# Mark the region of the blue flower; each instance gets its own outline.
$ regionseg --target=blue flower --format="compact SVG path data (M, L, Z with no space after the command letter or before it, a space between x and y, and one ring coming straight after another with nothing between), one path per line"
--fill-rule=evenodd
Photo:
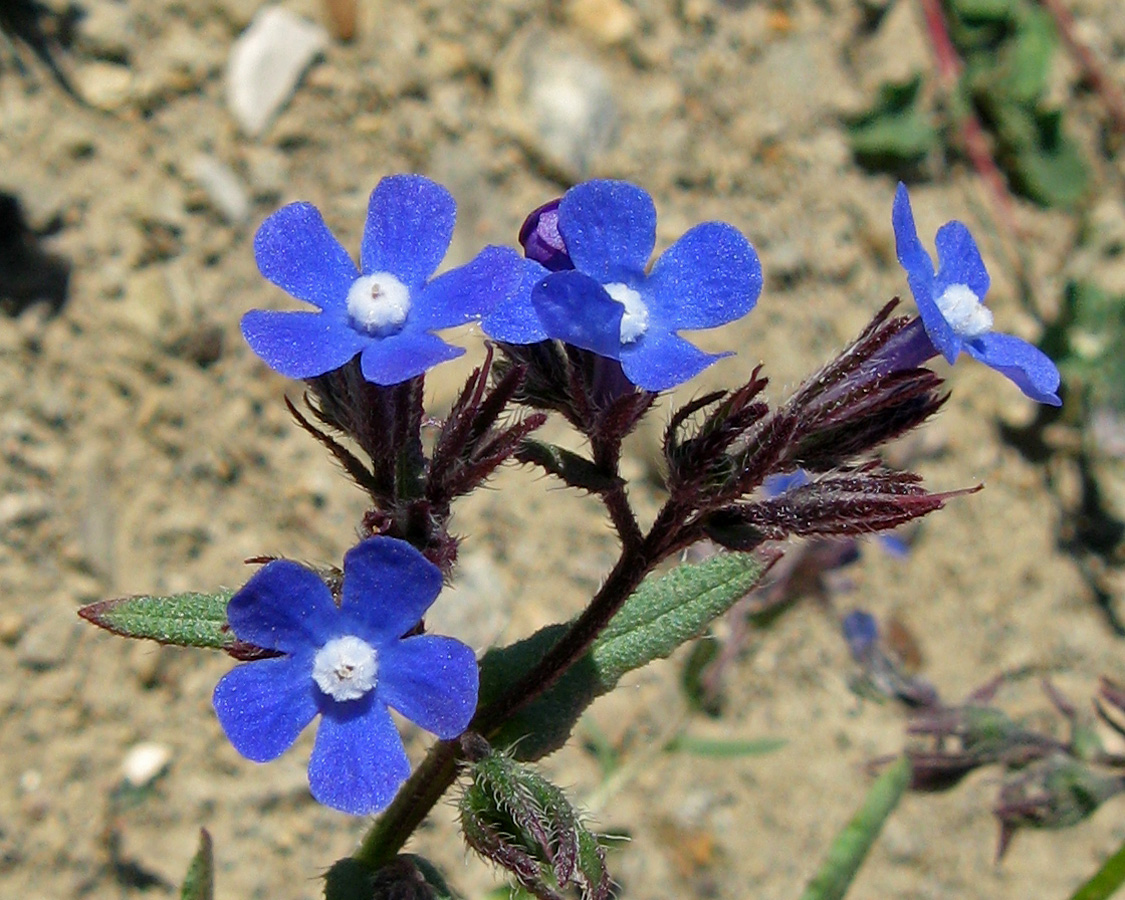
M474 319L519 286L517 253L507 248L488 247L466 265L428 281L445 255L454 232L455 203L448 190L420 175L396 175L382 179L371 195L360 255L362 272L327 228L318 210L309 203L290 203L266 219L255 236L255 257L262 275L292 295L319 308L320 312L249 311L242 319L242 332L251 347L271 368L291 378L313 378L340 367L359 353L364 378L379 385L392 385L420 375L429 368L465 353L434 335L432 331L459 325Z
M982 301L990 285L990 279L975 241L966 226L958 221L948 222L939 229L935 240L939 264L936 273L931 258L918 238L906 187L900 182L895 196L892 219L898 258L907 273L909 285L917 304L925 331L934 348L951 364L962 351L1005 375L1029 397L1039 402L1056 406L1062 404L1057 394L1061 377L1054 363L1036 347L1014 336L992 332L993 316Z
M678 335L678 330L712 328L740 318L754 307L762 286L762 270L755 250L739 231L726 223L708 222L693 227L666 251L645 274L656 240L656 209L649 194L626 182L599 180L578 185L567 192L558 205L557 229L566 249L554 248L574 264L571 270L549 272L537 263L525 260L523 272L532 303L511 297L482 319L482 329L493 338L511 343L526 343L553 338L619 362L632 384L649 391L665 391L691 378L726 354L708 355Z
M473 650L452 638L427 635L402 636L416 626L443 586L441 572L408 543L388 537L373 537L352 548L345 556L341 604L337 606L327 585L316 573L291 561L272 561L253 576L228 604L228 621L238 639L285 655L243 664L220 679L212 699L220 724L238 753L255 762L267 762L284 753L319 712L322 716L309 766L310 789L317 802L354 815L365 815L385 808L411 769L389 708L444 739L463 733L476 709L479 671Z

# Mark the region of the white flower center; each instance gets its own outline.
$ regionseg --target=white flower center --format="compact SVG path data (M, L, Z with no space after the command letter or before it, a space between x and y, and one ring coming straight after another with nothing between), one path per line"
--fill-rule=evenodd
M384 336L398 332L404 323L410 310L410 290L395 276L384 271L358 277L350 289L347 298L347 309L353 323L359 329L371 335Z
M634 342L644 335L648 328L649 312L639 293L624 283L612 283L604 286L606 291L612 299L621 304L625 309L620 328L620 340L622 344L629 344Z
M936 303L943 316L957 335L966 339L973 339L991 331L993 324L993 317L991 312L967 286L962 284L949 285L940 297L936 298Z
M328 641L315 655L312 675L315 682L324 693L338 701L355 700L367 694L377 683L378 666L376 650L364 641L352 634Z

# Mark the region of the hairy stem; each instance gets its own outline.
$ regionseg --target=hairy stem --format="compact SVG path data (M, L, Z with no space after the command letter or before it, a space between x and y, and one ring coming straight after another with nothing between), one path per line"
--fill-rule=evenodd
M685 538L681 532L682 510L672 501L668 501L646 536L642 537L622 486L605 497L615 523L631 523L636 535L623 532L621 557L589 605L559 641L542 659L494 703L478 711L467 730L489 736L512 716L551 687L573 665L585 655L590 646L646 576L660 562L683 545ZM462 751L457 741L440 741L432 747L430 753L401 788L399 794L365 836L354 857L374 869L390 862L456 778Z

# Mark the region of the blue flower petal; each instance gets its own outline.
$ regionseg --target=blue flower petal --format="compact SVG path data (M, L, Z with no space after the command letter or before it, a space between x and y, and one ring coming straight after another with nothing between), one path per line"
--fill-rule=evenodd
M644 272L655 245L656 229L656 211L651 197L637 186L622 181L594 180L572 187L562 198L559 208L559 228L574 266L602 284L633 281Z
M717 360L733 354L729 353L715 355L707 354L677 335L650 328L639 342L623 346L620 359L625 374L633 384L645 390L656 392L668 390L694 377Z
M408 542L385 536L376 536L362 542L348 551L344 558L341 611L347 618L362 625L364 637L378 647L401 636L417 624L440 592L443 580L440 570Z
M342 321L338 316L331 313L251 310L244 315L241 322L243 336L251 348L268 366L284 376L294 378L311 378L327 373L345 364L368 343L368 339Z
M518 280L509 294L501 298L498 304L481 319L481 329L494 340L515 344L527 344L547 340L549 336L539 318L531 298L533 288L548 275L548 270L536 261L520 258Z
M314 798L323 805L357 816L366 815L382 810L391 802L398 788L410 773L410 765L400 737L386 707L377 700L367 703L358 700L348 704L337 704L333 711L326 712L320 723L308 770L310 789Z
M992 332L964 343L964 349L973 357L1005 375L1028 397L1042 403L1055 406L1062 405L1057 393L1060 382L1060 374L1054 363L1039 349L1015 336Z
M990 279L977 245L968 228L961 222L955 220L947 223L938 230L935 240L939 264L933 289L935 297L940 297L950 285L961 284L966 285L978 298L983 299L990 286Z
M319 211L309 203L300 202L287 205L267 218L257 231L254 241L254 253L260 271L269 280L296 298L312 303L322 309L345 309L348 291L359 274L352 259L327 228Z
M376 384L387 386L399 383L420 375L440 363L459 357L466 352L463 348L455 347L426 331L411 327L409 321L407 327L397 334L381 338L372 338L363 349L361 359L361 370L365 379Z
M425 286L415 301L412 312L416 325L427 329L441 329L463 324L491 310L500 302L517 293L523 280L522 258L511 248L488 246L466 265L444 273Z
M896 191L892 214L892 222L896 243L896 250L899 261L907 273L908 281L928 336L934 345L950 364L954 362L961 348L961 342L936 305L934 292L935 276L932 260L918 237L906 187L900 182Z
M612 299L599 282L582 272L570 270L550 274L532 289L531 300L546 332L550 337L608 358L619 359L622 350L620 338L621 324L625 309L623 305Z
M390 643L379 651L380 680L378 689L380 699L418 725L444 739L452 738L462 733L468 725L476 709L479 677L477 661L471 648L452 638L427 635L421 635Z
M763 285L762 269L754 248L735 227L720 222L706 222L692 228L663 253L655 264L646 284L645 298L651 313L656 313L669 330L710 328L736 320L752 310Z
M448 190L423 176L406 174L384 177L372 192L361 247L361 262L363 273L388 272L396 276L412 291L420 287L432 274L444 258L452 238L456 214L456 204Z
M239 639L263 648L289 653L298 653L322 645L332 634L338 618L338 612L328 587L320 577L305 567L288 560L275 560L263 567L231 598L227 608L228 623Z
M317 714L316 690L311 673L311 654L307 652L295 656L268 659L242 664L229 672L218 682L213 695L213 704L221 726L234 747L242 756L259 763L275 759L291 746L298 736Z

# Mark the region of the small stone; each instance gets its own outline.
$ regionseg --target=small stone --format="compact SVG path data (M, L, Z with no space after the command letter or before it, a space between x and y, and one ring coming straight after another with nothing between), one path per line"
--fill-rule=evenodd
M287 103L305 70L327 46L328 34L323 28L297 16L282 7L263 8L235 42L228 61L227 74L227 98L228 106L244 132L252 136L260 135L272 119Z
M123 62L129 59L131 48L137 40L128 6L113 0L84 0L82 15L78 22L78 45L92 56L115 62Z
M83 625L72 608L57 605L47 607L40 612L34 621L25 627L17 648L17 660L22 667L35 671L46 671L61 665L70 659L73 645Z
M94 61L83 66L76 72L75 82L80 94L91 106L106 111L114 111L126 105L131 98L133 75L127 66L101 61Z
M226 221L236 224L244 222L250 215L250 201L241 179L230 166L214 157L200 154L196 156L189 162L188 169L190 176L203 188L210 202Z
M600 65L563 37L531 29L515 41L498 63L496 74L497 95L505 124L525 145L530 152L571 180L579 180L588 174L598 156L611 147L617 136L618 114L608 75Z
M26 527L44 519L50 514L50 506L49 499L43 494L35 492L18 492L0 496L0 530L16 527Z
M135 788L143 788L148 786L167 770L172 758L172 751L168 746L154 742L142 742L135 745L128 750L121 764L120 770L123 781L129 786Z
M133 329L154 342L160 342L167 333L170 324L174 317L174 304L164 271L158 266L149 266L132 274L126 284L124 296L119 303L107 305L107 312L117 321Z
M639 17L635 9L618 0L569 0L566 6L566 15L575 26L602 44L611 45L619 43L633 36L637 30Z
M15 644L22 635L26 620L23 615L15 611L6 611L0 614L0 643L10 646Z
M289 178L287 155L271 147L259 146L246 147L245 158L251 189L255 198L264 201L277 199L285 192Z

